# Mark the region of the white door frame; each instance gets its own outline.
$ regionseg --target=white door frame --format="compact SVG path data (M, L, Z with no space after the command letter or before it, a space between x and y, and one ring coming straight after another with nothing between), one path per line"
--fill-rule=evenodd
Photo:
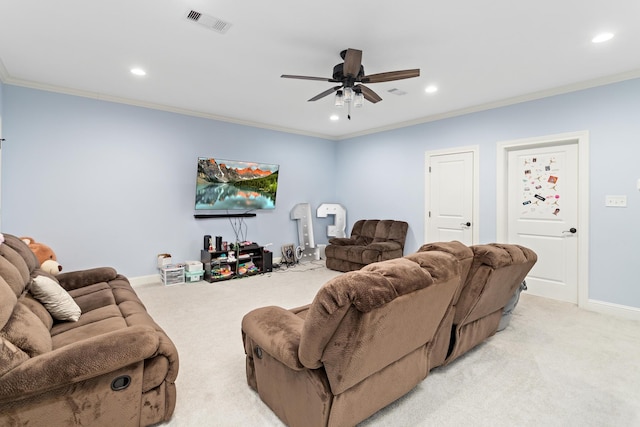
M431 162L431 157L441 155L457 154L469 152L473 153L473 197L472 232L472 244L477 244L479 240L479 162L479 146L476 145L462 147L433 150L425 152L425 192L424 231L423 241L427 243L429 224L430 220L428 214L431 210L431 202L430 191L431 177L428 168Z
M578 154L578 222L576 227L579 231L578 252L578 306L584 308L588 305L589 297L588 293L589 237L589 131L574 132L507 141L497 143L497 161L496 165L497 179L496 199L497 207L496 215L497 225L497 242L506 242L508 234L508 155L510 151L551 146L571 142L577 142Z

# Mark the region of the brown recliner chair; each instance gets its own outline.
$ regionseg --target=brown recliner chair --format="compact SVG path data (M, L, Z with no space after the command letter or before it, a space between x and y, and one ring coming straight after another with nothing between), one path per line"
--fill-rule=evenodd
M449 253L430 251L364 266L361 270L343 274L327 282L319 291L311 305L291 310L273 306L255 309L243 318L242 327L248 383L285 424L291 427L340 426L353 426L408 392L426 377L430 368L427 348L460 286L458 260Z
M409 223L403 221L387 220L359 220L354 224L350 238L331 238L325 250L327 268L344 272L358 270L366 265L376 262L402 257Z
M473 255L472 261L467 257L470 252L465 252L466 246L459 242L435 243L423 245L418 251L442 251L454 254L460 258L465 256L465 261L461 261L463 285L451 311L445 318L438 332L437 337L430 345L431 368L449 363L496 333L505 307L516 292L537 260L537 256L535 252L525 247L512 244L496 244L474 245L469 248ZM465 278L465 265L467 269Z

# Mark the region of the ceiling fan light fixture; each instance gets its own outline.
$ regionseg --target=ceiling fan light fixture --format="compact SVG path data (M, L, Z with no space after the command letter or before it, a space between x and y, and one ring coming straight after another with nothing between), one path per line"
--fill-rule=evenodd
M335 102L335 106L338 107L343 107L344 105L344 99L343 92L342 90L338 90L336 93Z
M363 96L362 92L356 92L354 96L354 105L356 108L360 108L363 107L364 103L364 94Z
M353 92L352 88L348 87L347 86L344 90L344 102L346 103L350 103L353 99Z

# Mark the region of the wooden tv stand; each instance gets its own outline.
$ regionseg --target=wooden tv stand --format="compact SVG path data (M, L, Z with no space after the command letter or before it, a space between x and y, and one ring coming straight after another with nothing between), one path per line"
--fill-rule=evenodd
M245 277L272 271L272 253L264 250L263 246L254 243L247 245L235 245L234 249L219 251L215 251L201 250L201 260L204 266L205 271L203 280L207 281L212 283L231 279Z

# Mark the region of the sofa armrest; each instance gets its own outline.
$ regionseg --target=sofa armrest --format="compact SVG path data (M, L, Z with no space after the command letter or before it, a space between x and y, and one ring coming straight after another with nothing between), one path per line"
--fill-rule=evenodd
M366 250L376 250L380 252L384 252L402 249L402 247L399 243L391 241L386 241L388 242L378 242L372 243L366 246Z
M106 282L113 280L117 277L117 273L115 269L110 267L100 267L91 269L68 272L59 274L60 275L55 276L62 287L68 291L80 288L97 283Z
M242 321L242 332L265 352L288 367L295 370L301 370L305 368L300 361L298 355L301 333L304 320L288 310L274 306L269 306L254 310L246 314Z
M347 238L334 237L329 239L328 243L332 245L343 246L355 245L355 239Z
M37 394L83 381L87 379L97 377L146 359L154 355L158 349L159 339L157 332L149 326L133 326L79 341L29 359L8 372L0 378L0 403Z

